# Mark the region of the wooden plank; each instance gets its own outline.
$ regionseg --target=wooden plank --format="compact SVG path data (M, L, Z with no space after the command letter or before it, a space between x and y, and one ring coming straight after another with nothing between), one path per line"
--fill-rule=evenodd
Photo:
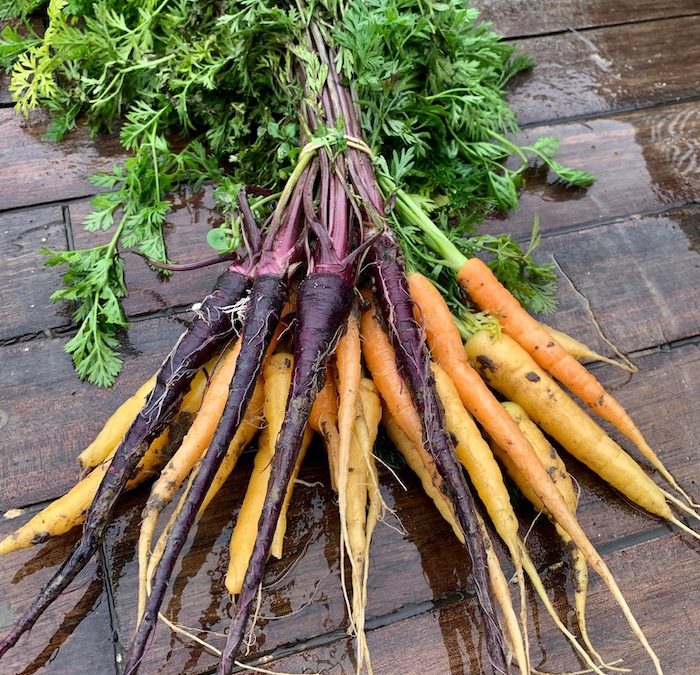
M209 293L217 277L226 268L227 262L200 269L176 273L168 278L162 278L147 266L142 258L126 253L123 257L125 265L125 277L129 294L123 304L128 317L197 302ZM214 210L213 190L210 185L194 193L186 189L172 197L173 206L167 217L165 232L168 254L173 261L188 262L212 257L216 252L206 244L206 232L221 223L221 215ZM69 206L75 248L89 247L106 242L112 233L99 232L95 233L87 232L82 227L83 218L92 211L89 200L82 200Z
M509 99L523 125L630 109L697 96L697 82L700 75L700 43L697 39L700 23L699 15L581 31L524 40L519 43L522 51L533 58L535 65L531 71L520 75L513 85Z
M4 261L0 273L0 286L3 290L4 319L0 325L0 340L65 326L71 322L66 307L60 307L48 300L51 294L60 285L61 273L60 269L43 267L45 258L39 251L42 246L64 251L66 247L66 235L61 208L57 206L0 214L0 258Z
M109 609L98 564L94 560L78 577L69 591L63 594L45 613L29 634L23 636L15 647L2 658L1 672L27 675L39 673L48 675L65 673L87 675L116 673ZM64 558L68 556L77 537L71 535L59 541L50 542L43 546L0 557L0 635L4 634L12 621L20 616L30 605L39 589L57 570ZM14 520L0 520L0 538L27 520L31 514L27 513Z
M700 625L697 621L697 608L700 601L700 568L697 564L697 551L677 536L668 536L618 551L608 557L609 564L666 672L675 675L695 675L699 655ZM484 672L485 652L473 619L476 608L472 597L456 603L439 606L417 616L401 617L370 632L368 637L375 673L422 673L440 675L447 673ZM628 630L624 619L597 576L592 582L588 608L589 628L593 642L607 659L624 658L623 666L635 673L653 673L653 667L643 650ZM354 673L351 639L343 638L326 645L307 649L264 665L272 672L286 673L323 671L346 675ZM550 622L540 607L535 615L530 614L532 662L534 667L550 672L578 670L581 666L564 640L552 630ZM545 581L559 610L573 614L572 598L556 588L561 580L560 575L548 575Z
M16 115L12 109L0 109L0 137L4 140L0 147L0 210L15 208L90 195L96 193L96 188L88 183L88 177L96 172L107 171L124 156L116 135L100 137L97 142L90 139L86 129L82 127L72 133L61 143L46 142L41 139L47 127L46 117L38 111L28 121ZM21 153L16 152L21 147Z
M685 103L601 118L529 129L517 138L524 144L532 143L540 135L553 135L561 139L561 147L557 159L564 164L587 170L596 176L597 182L587 190L564 187L545 171L534 168L526 173L526 188L521 194L519 210L505 216L497 216L485 222L485 231L496 232L508 231L516 236L525 237L531 229L533 217L538 215L543 233L554 232L583 223L593 223L645 212L663 210L697 201L700 197L700 167L697 162L697 138L700 134L700 113L696 103Z
M69 357L63 350L66 339L39 339L0 348L0 407L3 426L0 438L0 511L54 498L67 490L78 477L77 454L92 440L106 420L121 402L129 396L154 372L183 329L180 317L136 323L132 329L125 347L128 357L123 374L111 390L103 390L78 380Z
M561 31L578 30L611 25L698 14L698 6L696 0L662 0L658 2L651 0L620 0L614 3L607 0L589 0L584 3L574 0L563 0L553 3L542 0L525 2L524 0L482 0L475 4L480 11L481 19L493 22L498 31L508 37L531 36Z
M543 240L537 256L543 260L554 260L559 267L559 310L551 319L557 326L608 354L612 352L601 339L594 325L596 320L604 334L624 352L631 352L695 336L700 325L700 304L697 300L697 289L700 285L700 270L697 247L700 237L698 222L700 211L696 206L659 215L629 219L594 228L552 236Z

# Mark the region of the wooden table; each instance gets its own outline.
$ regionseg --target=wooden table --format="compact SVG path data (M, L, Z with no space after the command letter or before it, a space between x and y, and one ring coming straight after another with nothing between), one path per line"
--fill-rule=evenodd
M561 270L560 309L552 323L608 353L601 333L634 358L641 371L632 378L608 366L595 368L596 375L614 391L675 475L696 497L700 496L700 300L700 142L700 7L696 0L670 2L495 0L482 3L485 15L538 64L513 84L511 98L528 139L544 133L562 138L561 160L596 173L599 182L587 191L562 188L537 168L530 171L520 211L486 223L487 232L510 231L526 239L533 216L539 213L543 235L539 258L555 260ZM93 191L86 176L119 160L119 146L112 137L90 141L81 130L60 146L41 142L44 120L20 121L10 108L5 84L0 100L0 284L3 310L0 326L0 510L23 509L19 518L0 521L2 536L69 487L78 476L75 458L113 409L150 374L182 328L188 306L207 292L216 271L207 270L160 283L136 260L126 256L131 295L125 305L132 322L123 374L113 390L103 391L77 381L63 347L73 330L67 308L50 304L47 296L59 283L60 271L43 269L38 247L80 247L90 240L80 227ZM481 672L483 651L465 554L406 469L398 468L406 490L386 471L381 478L384 498L392 509L373 540L367 626L377 674ZM285 559L270 565L251 660L264 655L266 667L275 672L352 673L354 668L339 580L337 511L319 448L310 455L294 498ZM632 507L573 460L568 463L581 484L579 519L609 563L668 674L691 675L700 671L700 545ZM140 490L126 498L96 560L0 665L1 673L114 673L133 630L136 593L134 544L146 491ZM219 496L190 541L163 608L168 617L221 648L231 606L222 584L229 535L250 464L249 457L225 494ZM0 559L0 629L24 609L76 541L76 534ZM593 579L589 607L590 637L608 659L621 658L636 673L652 673L651 665L600 582ZM160 626L142 673L211 673L216 659L201 647ZM557 610L575 627L567 559L542 518L528 538ZM177 200L167 236L173 258L195 258L202 250L203 234L213 220L208 193ZM543 671L577 670L581 666L532 596L529 600L532 663ZM524 529L535 513L520 505Z

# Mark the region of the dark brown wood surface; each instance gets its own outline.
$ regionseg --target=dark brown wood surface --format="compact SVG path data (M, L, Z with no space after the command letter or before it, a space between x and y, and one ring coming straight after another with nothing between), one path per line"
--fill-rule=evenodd
M700 10L696 2L593 2L527 3L516 0L488 0L485 15L533 55L538 65L514 83L511 99L526 127L521 140L552 133L562 139L561 160L594 171L599 182L587 191L563 188L537 168L530 169L520 211L486 222L488 232L508 231L526 240L534 215L540 218L544 240L537 255L560 265L559 312L550 322L610 355L604 336L633 357L641 370L633 377L607 366L590 366L622 402L675 475L696 497L700 497L700 267L699 56ZM38 247L84 246L100 240L80 228L94 190L86 178L94 171L109 169L121 155L115 138L90 139L80 130L59 146L41 141L45 120L22 121L0 102L0 296L0 512L21 509L19 517L0 521L0 537L70 486L79 475L74 457L93 437L112 410L152 373L182 328L187 308L208 290L217 271L211 269L162 281L135 256L126 256L130 295L124 306L134 323L125 349L125 371L112 391L103 391L77 381L63 347L71 333L71 314L48 300L61 271L43 269ZM396 469L407 490L386 470L381 477L383 497L396 513L379 526L373 543L367 617L376 674L480 672L483 654L466 556L405 467ZM285 558L270 565L250 659L275 672L353 673L352 641L344 634L347 621L340 585L337 511L319 446L311 450L292 504ZM568 461L581 486L580 521L605 556L666 669L671 675L695 675L700 655L700 545L629 505L576 461ZM119 658L133 631L136 596L134 545L147 488L137 489L124 500L99 557L0 666L1 673L118 673ZM252 460L245 454L238 473L198 525L177 568L163 611L171 619L221 648L231 607L222 584L229 536ZM0 559L0 631L19 614L68 552L78 533ZM607 659L623 658L634 673L652 673L651 666L600 582L594 578L589 603L590 636ZM207 191L176 199L166 235L172 258L192 260L208 253L202 235L216 220ZM198 645L160 625L143 673L212 673L217 659ZM575 629L567 560L546 523L538 520L528 540L557 609ZM529 598L533 665L545 671L573 671L582 667L568 645L554 631L540 604ZM526 529L536 515L522 503L518 511Z
M620 0L614 3L607 0L559 0L555 3L544 0L484 0L478 4L483 19L489 20L500 33L510 37L536 35L620 24L636 23L665 18L692 16L697 14L698 6L696 0Z

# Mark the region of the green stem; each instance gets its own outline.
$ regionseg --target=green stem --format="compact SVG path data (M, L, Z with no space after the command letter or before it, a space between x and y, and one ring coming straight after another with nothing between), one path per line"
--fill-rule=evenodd
M299 155L297 163L292 173L288 179L280 195L278 203L272 218L272 222L279 222L286 208L288 202L299 179L305 169L315 155L318 149L326 144L321 138L306 145L302 150Z
M506 137L491 129L487 129L486 132L500 143L511 150L514 154L518 155L526 165L529 161L525 153L522 148L508 139Z
M427 215L420 206L404 191L396 187L388 177L379 175L378 180L380 187L386 196L395 195L396 199L395 209L405 222L418 228L424 233L426 243L442 258L442 263L455 272L459 271L468 259L461 253L445 234Z
M281 193L277 192L267 196L263 197L256 201L250 203L251 209L256 210L268 203L277 200L281 197Z

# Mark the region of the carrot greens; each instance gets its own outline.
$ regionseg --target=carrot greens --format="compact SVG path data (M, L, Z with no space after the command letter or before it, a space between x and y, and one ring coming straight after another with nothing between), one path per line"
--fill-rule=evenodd
M477 21L478 12L455 0L434 4L428 13L418 0L366 0L348 3L326 2L230 1L221 3L103 0L96 2L50 0L41 39L28 24L28 41L14 63L10 85L18 110L25 115L40 104L49 110L52 120L46 136L59 141L81 120L93 135L118 129L122 145L131 155L110 172L92 177L99 193L84 224L87 230L111 230L113 238L107 246L50 253L49 263L66 265L65 290L56 293L54 300L75 302L74 321L83 328L68 347L80 376L103 387L111 384L122 366L116 336L127 324L118 302L125 294L119 259L122 250L133 247L152 260L167 261L163 229L169 208L168 194L182 185L210 181L225 188L214 193L223 208L234 186L248 184L280 191L298 156L306 122L297 115L304 91L298 76L300 69L310 91L318 90L329 70L306 44L302 34L310 17L317 17L336 52L335 61L342 77L352 83L360 109L359 130L376 157L388 157L400 183L440 204L438 216L461 235L473 232L476 221L491 209L515 209L527 151L571 184L584 186L592 179L585 173L560 167L553 159L557 143L550 136L539 139L529 148L521 148L506 137L518 128L504 97L504 86L512 76L530 64L486 25ZM541 295L546 285L520 275L521 297ZM209 239L218 251L235 250L236 241L219 232ZM17 37L9 33L0 38L0 54L17 54ZM4 10L23 17L37 2L13 2ZM513 260L500 242L494 252L495 259ZM512 156L520 160L518 168L507 168L503 161ZM516 278L505 270L504 280Z

